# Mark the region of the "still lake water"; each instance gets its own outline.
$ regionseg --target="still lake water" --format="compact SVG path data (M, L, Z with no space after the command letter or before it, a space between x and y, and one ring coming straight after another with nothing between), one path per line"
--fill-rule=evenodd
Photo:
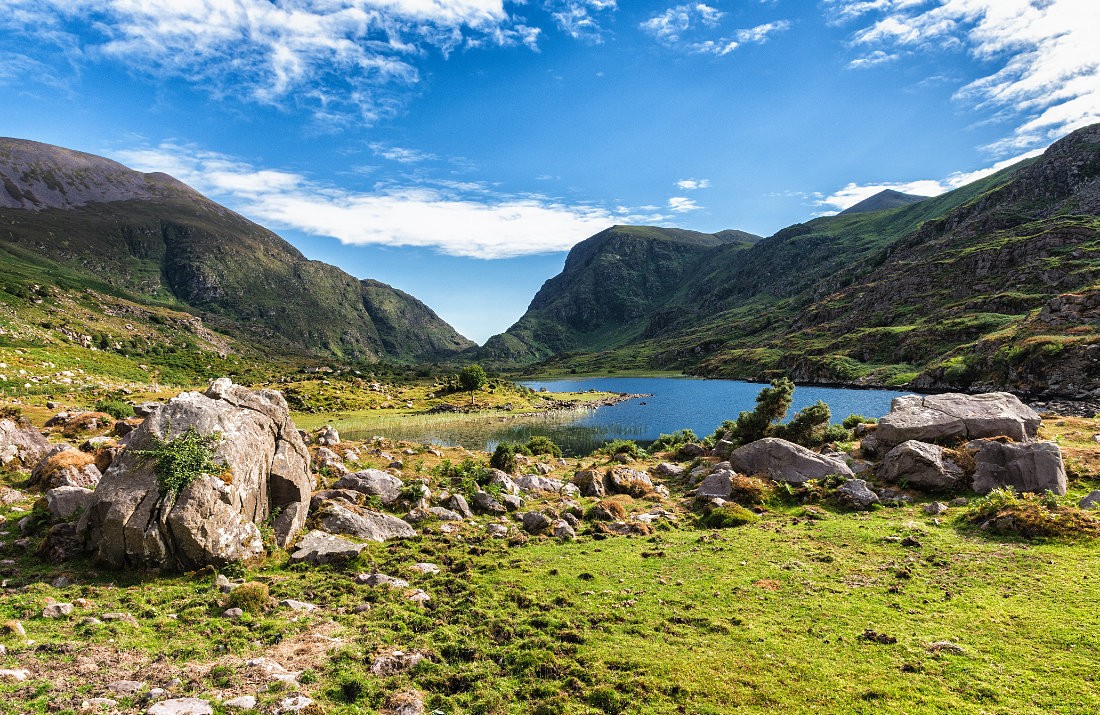
M460 445L469 449L492 450L502 441L525 441L534 435L544 435L553 439L568 454L585 454L613 439L652 440L663 434L690 427L700 438L711 434L724 420L736 418L740 411L754 409L756 395L766 385L739 381L666 377L654 378L610 377L520 382L527 387L557 392L594 390L649 395L612 406L519 418L488 418L454 424L374 430L390 438L445 445ZM821 400L827 403L837 423L853 412L878 418L888 412L892 398L906 393L886 390L863 390L799 386L795 390L788 418L799 409Z

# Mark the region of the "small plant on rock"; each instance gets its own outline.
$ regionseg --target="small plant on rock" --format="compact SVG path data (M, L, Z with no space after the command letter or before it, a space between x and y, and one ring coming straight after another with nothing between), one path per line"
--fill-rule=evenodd
M192 425L187 431L172 439L163 439L153 434L154 446L149 449L135 450L134 455L154 460L154 467L161 490L171 494L177 494L204 474L218 477L228 481L232 478L229 469L217 459L215 448L221 441L221 435L216 432L209 435L201 435Z

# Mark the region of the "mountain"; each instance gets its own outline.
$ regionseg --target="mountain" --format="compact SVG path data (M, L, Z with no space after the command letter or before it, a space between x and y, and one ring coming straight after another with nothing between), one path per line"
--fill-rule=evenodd
M925 200L929 197L903 193L895 190L886 189L840 212L840 214L869 213L903 206Z
M597 351L631 342L649 332L651 318L669 304L677 301L678 293L702 267L702 260L718 246L740 251L760 238L741 231L725 231L717 234L644 226L614 226L591 237L573 247L560 274L544 283L519 321L505 333L491 337L480 351L480 358L491 363L528 362L571 351Z
M880 211L839 214L791 226L748 246L720 245L704 248L678 286L661 288L668 299L633 320L648 327L639 333L612 337L600 351L558 354L529 370L567 370L678 369L700 375L762 380L782 373L804 382L908 386L933 389L1007 388L1023 393L1079 397L1100 392L1100 124L1079 130L1051 146L1044 154L943 195ZM538 306L533 307L516 325L521 327ZM541 330L552 334L556 326L548 323ZM558 303L569 303L568 295L557 295Z
M0 248L8 257L0 268L0 282L16 294L32 285L54 284L74 295L86 289L140 306L178 311L199 318L209 331L246 344L275 348L279 353L350 359L427 361L452 356L473 346L425 305L408 294L376 281L357 279L333 266L308 259L278 235L215 203L167 174L141 173L105 158L30 141L0 138ZM62 327L72 333L80 326Z

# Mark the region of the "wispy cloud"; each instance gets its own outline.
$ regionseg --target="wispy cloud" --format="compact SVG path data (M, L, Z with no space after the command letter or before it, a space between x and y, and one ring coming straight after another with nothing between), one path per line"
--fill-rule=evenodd
M851 183L827 196L816 195L815 205L825 207L827 213L846 209L884 190L891 189L905 193L926 196L936 196L978 180L1002 170L1024 159L1040 154L1042 150L1037 149L996 163L986 168L969 172L956 172L943 179L930 179L905 182L866 184Z
M668 199L668 209L673 212L682 214L702 209L693 199L685 197L672 197Z
M675 182L675 185L682 190L689 191L708 188L712 185L709 179L685 179Z
M706 37L709 31L717 29L726 13L704 3L693 3L671 7L641 23L640 28L665 46L693 54L727 55L743 44L763 44L774 34L788 29L791 24L786 20L780 20L748 28L736 29L730 34L719 33L718 37Z
M501 194L481 182L425 181L412 185L383 186L372 192L358 192L311 180L301 173L257 167L230 156L167 142L158 146L115 152L113 156L139 170L166 172L255 220L278 229L293 229L314 235L332 237L346 244L427 247L448 255L493 259L569 250L576 243L616 223L667 223L673 215L699 208L688 198L669 199L667 213L652 207L631 208L622 205L611 209L592 204L572 203L537 194Z
M604 40L604 30L601 17L617 10L617 0L548 0L545 5L558 27L573 38L599 44Z
M35 61L52 63L55 56L121 63L134 73L181 79L216 96L240 96L264 104L304 107L323 121L373 120L393 113L400 106L405 92L419 81L418 60L429 50L447 54L459 47L524 44L535 47L539 32L506 12L502 0L327 0L323 2L299 2L295 0L82 0L6 0L0 7L0 30L8 34L7 47Z
M875 50L867 54L850 60L848 67L857 69L866 68L893 62L899 59L900 55L896 53L888 53L882 50Z
M916 0L826 0L825 7L830 20L839 24L858 22L861 26L852 33L851 44L867 53L851 62L853 67L865 67L901 53L963 48L978 60L994 65L995 70L959 88L955 98L978 108L989 108L1015 124L1009 135L985 148L996 155L1005 155L1042 145L1100 119L1100 28L1095 0L941 0L933 4Z
M412 149L390 146L380 143L371 143L369 146L376 156L392 161L400 163L415 163L435 160L439 157L433 154Z

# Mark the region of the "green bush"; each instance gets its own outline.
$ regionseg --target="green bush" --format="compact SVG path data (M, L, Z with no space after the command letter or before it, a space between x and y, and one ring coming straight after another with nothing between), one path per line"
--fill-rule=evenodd
M599 453L614 457L620 454L624 454L633 459L639 459L644 457L646 453L637 443L632 440L617 439L607 443L597 450Z
M757 522L759 517L753 512L737 504L727 504L711 510L700 519L700 523L707 528L731 528Z
M270 597L269 589L266 584L254 581L242 584L230 591L228 602L230 607L240 608L244 611L250 613L261 613L267 608Z
M554 457L562 457L562 450L553 440L546 436L537 435L530 438L525 446L528 453L532 455L550 455Z
M773 423L782 419L790 407L795 387L792 381L787 378L781 378L771 381L770 387L762 389L756 398L756 408L752 411L742 411L735 422L725 422L713 436L717 439L726 439L739 446L759 440L767 436Z
M490 467L512 474L516 469L516 456L518 452L516 444L505 442L501 442L496 448L490 460Z
M697 435L690 429L684 429L672 434L662 434L649 447L649 452L669 452L676 451L685 444L694 443L698 441Z
M165 492L177 494L197 479L202 474L217 476L230 481L232 476L227 467L217 461L215 448L221 440L220 432L203 436L192 425L187 431L172 439L165 440L153 435L154 446L150 449L135 450L134 454L139 457L153 459L159 486Z
M860 424L873 424L877 423L877 419L864 416L859 414L854 413L846 417L841 424L845 429L853 429Z
M94 410L106 413L119 420L126 419L135 415L133 407L124 401L117 399L104 398L98 401L94 404Z
M808 447L815 447L825 443L823 436L824 431L828 428L831 418L831 412L827 404L822 401L818 401L796 413L790 422L786 424L772 426L767 432L772 436L778 437Z

